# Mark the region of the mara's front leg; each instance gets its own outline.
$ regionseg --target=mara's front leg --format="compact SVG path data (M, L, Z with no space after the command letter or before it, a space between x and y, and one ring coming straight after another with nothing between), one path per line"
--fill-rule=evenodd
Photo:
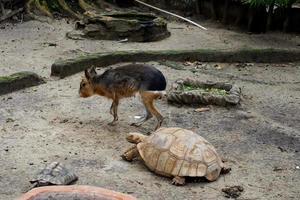
M115 99L114 98L111 106L110 109L110 114L114 115L113 116L113 121L108 124L110 125L115 125L116 121L118 121L118 116L117 112L118 108L119 100L120 99L116 98Z

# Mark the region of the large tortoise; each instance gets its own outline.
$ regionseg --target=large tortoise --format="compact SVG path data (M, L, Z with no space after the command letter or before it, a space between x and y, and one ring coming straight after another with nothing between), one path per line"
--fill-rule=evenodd
M225 165L213 146L206 140L192 131L180 128L160 128L149 136L146 136L139 133L129 133L126 138L129 142L137 144L126 151L121 157L127 161L131 161L135 158L140 157L145 163L150 170L158 174L169 177L174 177L171 184L180 185L185 185L185 177L205 177L207 180L212 181L216 180L219 176L221 172L229 172L230 168L225 167Z

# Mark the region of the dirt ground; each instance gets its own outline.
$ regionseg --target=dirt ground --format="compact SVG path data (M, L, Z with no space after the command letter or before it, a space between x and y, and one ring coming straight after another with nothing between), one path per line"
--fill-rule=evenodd
M5 28L0 30L0 74L5 75L24 70L30 70L43 76L48 80L46 84L1 96L0 111L0 200L15 199L30 187L29 181L38 170L53 161L61 161L76 172L79 177L77 184L98 186L130 194L140 199L179 199L226 199L220 190L226 186L240 185L244 187L244 191L238 199L300 199L300 67L300 63L270 64L246 64L203 63L197 67L187 66L185 70L177 70L153 62L149 63L162 71L168 79L168 88L176 78L193 77L202 80L213 80L226 81L240 85L243 95L242 104L232 108L227 108L212 106L210 111L201 113L195 112L195 108L183 106L179 107L167 104L165 100L157 101L157 106L165 117L164 126L177 126L194 130L213 144L221 155L228 159L227 163L232 169L231 173L220 177L217 181L209 183L204 181L192 182L182 187L173 186L170 179L158 176L152 173L139 161L128 163L119 158L122 152L131 146L125 139L126 133L131 131L150 132L153 128L156 122L152 119L139 129L128 125L142 112L143 107L138 98L122 100L119 110L119 123L113 127L106 124L113 119L108 112L110 104L108 100L97 96L86 99L79 98L78 92L81 73L59 80L50 77L50 66L56 59L71 57L87 52L141 49L145 50L174 49L197 49L201 48L214 49L269 48L299 49L300 40L298 35L284 35L277 33L262 35L249 35L221 29L209 23L203 24L209 27L208 33L184 24L173 23L169 26L172 36L166 40L150 43L121 43L109 41L73 41L65 38L65 32L73 27L64 21L56 21L50 24L43 24L34 20L22 24L12 25L0 25ZM106 69L98 69L99 74ZM54 42L57 46L48 45Z

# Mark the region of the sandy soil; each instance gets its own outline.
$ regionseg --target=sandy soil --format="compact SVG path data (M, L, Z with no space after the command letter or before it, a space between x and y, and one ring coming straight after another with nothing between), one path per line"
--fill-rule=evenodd
M163 126L178 126L194 130L212 143L222 155L228 159L228 165L232 168L232 172L211 183L205 182L189 183L183 187L176 187L170 184L170 179L158 176L148 171L140 161L128 163L120 159L120 154L131 145L125 141L125 134L131 131L150 132L156 123L152 119L139 129L128 125L135 120L134 116L140 114L143 108L138 98L125 99L121 104L119 112L120 121L117 126L111 127L106 124L112 119L108 112L110 101L97 96L87 99L78 98L78 91L81 73L61 80L55 80L49 77L51 65L55 59L75 56L82 53L131 49L190 49L199 48L222 49L234 49L248 47L266 48L270 47L277 48L299 49L299 36L274 34L262 35L246 35L216 28L207 24L211 31L203 32L183 24L171 23L170 28L172 36L164 41L152 43L120 43L108 41L77 41L67 40L64 35L67 30L71 30L72 26L62 21L57 21L52 24L41 24L40 22L31 21L23 24L5 25L6 29L0 29L0 75L7 74L23 70L31 70L47 78L46 84L1 96L0 111L0 200L15 199L30 186L29 181L38 170L53 161L61 161L76 172L79 177L77 184L93 185L131 194L139 199L226 199L220 190L225 186L240 185L246 190L239 199L300 199L300 193L300 160L300 64L252 64L239 66L235 64L203 64L198 66L195 74L192 66L187 66L185 70L179 71L154 62L148 63L160 69L168 79L169 86L176 78L193 77L203 80L217 80L234 82L242 87L243 99L240 105L234 108L226 108L211 106L211 111L200 113L194 112L195 108L171 106L164 101L157 102L158 107L166 118ZM57 47L49 46L48 42L57 43Z
M86 53L124 50L157 50L180 49L218 49L227 50L249 48L271 48L294 49L300 49L300 35L287 35L279 33L274 33L258 35L251 35L232 31L220 28L215 24L201 22L204 26L208 27L208 31L204 31L199 28L180 23L170 22L168 26L172 36L162 41L147 43L121 43L114 41L94 41L88 40L74 41L65 37L66 32L70 31L74 28L71 22L67 23L64 19L50 24L35 21L31 21L20 24L13 25L9 24L0 24L0 51L1 63L0 74L9 74L21 70L31 70L49 78L49 67L56 59L63 58L67 58ZM48 44L55 44L58 46L52 46Z

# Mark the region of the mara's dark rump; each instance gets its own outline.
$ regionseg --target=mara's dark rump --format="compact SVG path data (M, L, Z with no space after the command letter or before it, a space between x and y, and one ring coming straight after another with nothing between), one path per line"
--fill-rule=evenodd
M94 77L94 82L105 85L108 88L112 87L112 85L118 85L120 86L125 84L135 86L138 90L153 91L161 91L166 89L166 80L163 74L157 69L151 66L139 64L131 64L107 70L101 75Z

